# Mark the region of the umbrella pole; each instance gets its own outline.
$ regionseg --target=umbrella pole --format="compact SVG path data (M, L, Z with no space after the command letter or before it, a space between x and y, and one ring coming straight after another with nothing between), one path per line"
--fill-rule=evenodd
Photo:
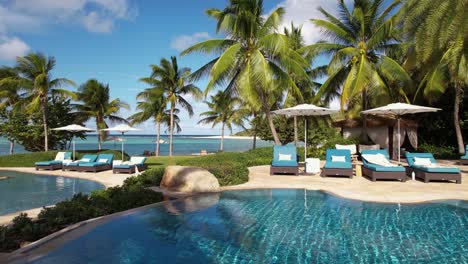
M124 132L122 132L122 163L124 160Z
M75 160L75 136L73 135L72 141L73 155L72 160Z
M398 165L400 165L400 151L401 141L400 126L400 118L398 115L397 119L398 133Z
M305 140L304 144L305 142L304 147L304 163L307 157L307 119L305 116Z

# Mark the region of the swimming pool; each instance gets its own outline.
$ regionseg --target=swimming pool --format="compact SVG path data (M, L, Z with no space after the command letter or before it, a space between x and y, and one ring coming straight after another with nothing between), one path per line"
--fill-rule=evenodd
M319 191L289 190L250 190L246 191L231 191L168 202L112 218L76 237L78 230L73 231L68 241L37 259L28 259L37 263L319 263L468 263L468 202L459 201L402 205L363 202L339 198Z
M103 185L97 182L83 179L49 176L18 172L8 171L0 171L0 177L7 178L0 180L0 215L3 215L20 211L51 205L72 197L76 192L89 193L94 190L103 189Z

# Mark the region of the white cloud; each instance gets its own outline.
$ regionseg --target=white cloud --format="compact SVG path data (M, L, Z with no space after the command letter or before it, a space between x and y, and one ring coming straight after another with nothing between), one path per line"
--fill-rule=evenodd
M90 12L90 13L83 17L83 24L86 29L90 32L103 33L107 33L112 31L113 25L113 20L109 18L105 18L100 16L97 12Z
M10 38L4 37L0 37L0 60L13 60L18 56L22 56L26 54L30 49L28 45L18 38L14 37Z
M208 32L197 32L191 35L181 35L176 37L171 41L170 46L172 48L179 51L185 50L187 48L203 40L210 38L210 36Z
M292 21L297 26L302 25L302 30L305 40L307 44L311 44L319 40L323 39L323 35L321 35L320 29L314 26L310 21L310 19L315 18L323 18L322 14L318 10L319 7L321 7L332 14L337 15L337 0L285 0L278 5L285 8L285 14L283 22L281 29L285 27L289 28Z

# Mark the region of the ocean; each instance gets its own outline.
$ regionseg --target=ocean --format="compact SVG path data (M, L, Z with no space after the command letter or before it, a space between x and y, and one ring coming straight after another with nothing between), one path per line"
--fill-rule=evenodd
M220 138L210 138L210 136L190 135L175 135L173 144L174 148L174 155L190 155L200 153L201 150L206 150L209 152L215 152L219 150L220 142ZM130 155L142 155L145 150L152 152L155 150L155 135L126 135L124 143L126 152ZM248 150L252 148L252 139L239 139L225 139L224 144L224 152L239 152ZM97 135L88 135L85 140L76 139L76 149L78 150L97 149ZM160 138L166 142L160 145L160 155L168 155L169 151L169 137L165 135ZM9 155L9 142L5 139L0 137L0 155ZM103 149L110 149L121 150L121 142L107 141L102 144ZM257 147L273 146L272 142L257 139ZM21 145L15 144L14 153L24 153L28 152Z

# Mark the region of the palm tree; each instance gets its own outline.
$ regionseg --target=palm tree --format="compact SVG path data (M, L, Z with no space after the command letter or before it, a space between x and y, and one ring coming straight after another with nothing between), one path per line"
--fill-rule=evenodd
M160 142L161 124L170 127L170 114L167 108L167 101L163 94L160 93L151 89L147 89L137 95L137 99L142 100L137 103L137 109L141 111L129 117L132 124L139 124L144 122L152 118L156 125L156 133L157 137L156 139L155 156L159 156L160 148ZM174 125L178 133L181 129L179 125L179 118L176 114L180 111L177 109L175 109L174 114Z
M321 86L317 95L317 100L324 98L330 100L339 95L341 110L347 109L351 110L356 109L365 110L372 106L380 105L394 101L408 101L404 91L412 86L411 78L402 66L388 55L397 52L400 48L398 36L394 20L394 13L400 2L397 0L384 7L384 1L378 0L355 0L351 11L344 0L338 0L339 16L334 16L322 8L318 9L326 19L311 19L312 23L321 29L326 38L322 41L304 48L302 51L309 55L317 56L323 54L332 56L327 69L328 77ZM366 121L364 117L363 128L363 140L367 142Z
M8 83L8 82L0 86L0 111L3 111L7 110L12 111L18 111L20 107L21 94L20 93L21 88L16 85L16 83L12 82ZM0 84L2 79L10 78L17 79L18 75L14 68L6 67L4 66L0 68ZM13 154L15 141L10 139L10 149L9 151L10 155Z
M217 32L222 32L226 37L222 39L212 39L197 44L182 52L182 55L197 52L207 54L216 54L215 58L191 75L196 80L204 76L209 76L209 81L205 91L205 96L216 87L226 87L226 91L238 95L251 105L259 105L266 116L276 144L281 144L273 123L273 118L270 114L271 107L279 101L285 89L299 90L289 73L293 73L297 79L309 80L305 71L308 66L307 61L291 48L291 40L284 35L276 32L281 22L284 12L284 8L276 8L269 16L264 16L262 0L230 0L228 5L224 10L214 9L207 10L207 14L217 20Z
M98 138L98 149L102 150L102 142L107 136L107 132L101 130L109 127L108 126L106 120L109 120L113 122L122 122L127 123L126 119L118 115L121 109L129 110L130 108L128 104L117 99L110 100L109 89L109 85L101 83L95 79L90 79L79 87L78 92L78 100L82 102L82 104L76 106L79 113L84 115L87 120L94 118L96 123L96 128L99 130L97 134Z
M176 57L171 57L170 61L164 58L160 60L160 65L151 65L152 73L150 77L140 79L147 84L152 86L152 90L157 94L162 94L165 99L165 103L169 104L169 114L170 118L169 125L169 132L170 136L169 143L169 156L172 156L173 152L174 117L177 105L188 112L189 116L193 116L193 109L191 105L183 96L192 96L196 100L201 97L201 90L193 84L189 82L190 68L179 68Z
M65 78L53 78L51 73L56 63L55 57L47 57L40 53L31 53L23 57L18 57L15 66L15 71L17 71L18 75L5 78L1 81L0 85L13 85L26 90L25 100L29 103L26 108L31 113L39 111L42 113L42 119L44 131L44 143L45 151L48 151L48 127L47 104L51 95L56 95L64 97L76 98L76 94L66 89L58 88L67 85L76 85L72 81Z
M409 50L407 63L412 70L422 73L421 81L414 99L416 100L423 90L423 96L432 101L441 96L450 87L454 87L454 110L453 114L459 152L465 153L463 137L460 126L460 119L459 112L462 95L468 84L468 38L467 29L468 19L466 15L468 0L438 1L418 0L407 0L401 10L401 19L406 36L415 43Z
M205 117L198 122L200 124L212 124L213 129L216 125L221 124L221 136L220 151L224 151L224 136L226 127L232 132L233 125L243 127L244 120L248 113L246 109L241 109L242 102L240 99L231 97L228 93L222 91L218 91L215 95L211 96L211 102L205 102L208 106L210 110L202 113L199 115Z

